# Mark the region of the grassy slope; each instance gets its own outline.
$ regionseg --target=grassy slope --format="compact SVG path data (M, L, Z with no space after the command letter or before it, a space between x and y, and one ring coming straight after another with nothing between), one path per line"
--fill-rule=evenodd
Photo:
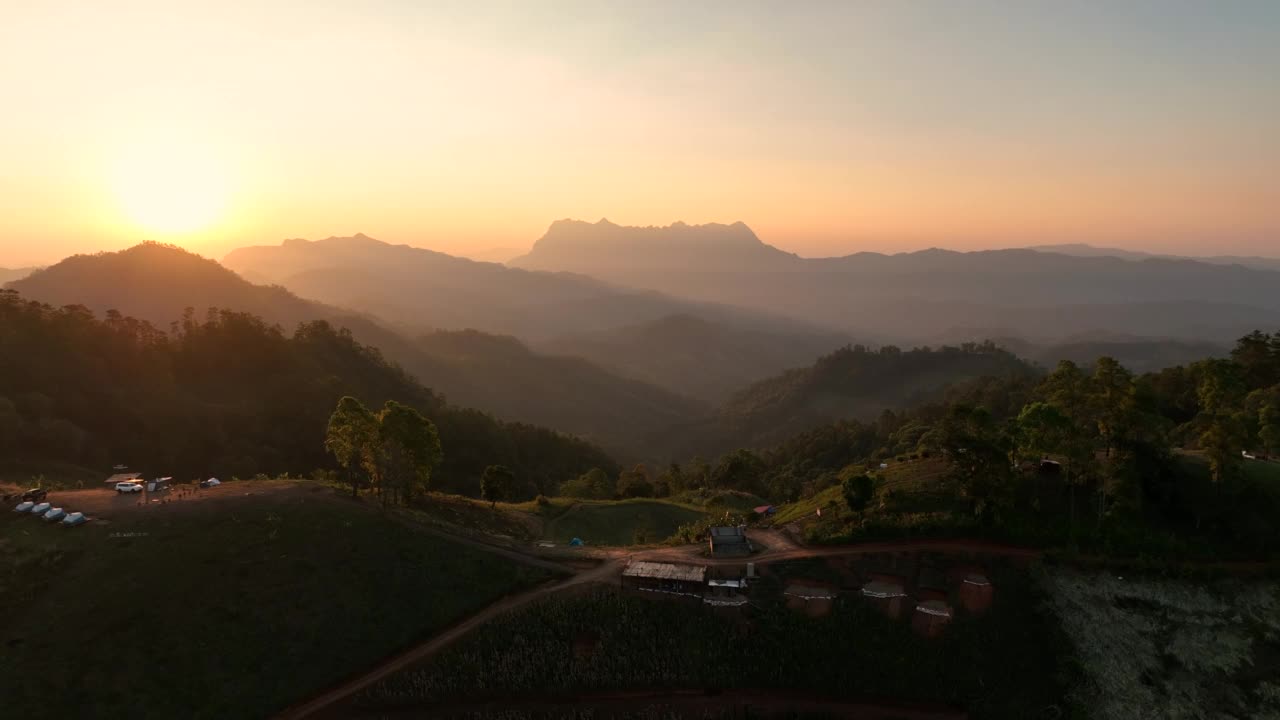
M559 542L567 542L576 536L591 545L625 545L660 541L670 536L683 524L694 522L703 517L704 512L698 508L657 500L636 499L616 502L603 502L583 501L547 521L544 532L546 538Z
M878 480L877 499L883 498L896 510L916 512L932 509L933 502L925 502L925 496L934 495L945 482L948 469L946 462L936 458L899 463L890 463L889 467L874 473ZM844 520L851 514L843 498L841 487L837 485L826 489L810 497L780 507L775 516L774 524L788 524L793 522L818 521L815 510L821 507L823 512L822 521Z
M384 521L379 513L316 493L299 492L225 501L219 508L120 516L116 521L65 529L7 512L0 519L0 678L4 678L5 716L74 716L91 707L95 717L260 717L293 703L521 587L546 578L543 572ZM118 533L146 533L145 537L110 537Z

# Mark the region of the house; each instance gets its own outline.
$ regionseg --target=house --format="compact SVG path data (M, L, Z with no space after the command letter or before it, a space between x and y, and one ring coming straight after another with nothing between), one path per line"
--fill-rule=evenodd
M838 596L837 591L828 584L820 581L806 580L796 580L787 586L784 591L787 607L791 609L805 612L814 617L821 617L830 613Z
M701 598L705 590L707 568L702 566L644 561L633 561L627 566L622 575L622 587L636 590L684 595Z
M709 533L709 547L712 555L721 557L732 556L744 556L752 553L753 549L746 535L745 527L712 527Z

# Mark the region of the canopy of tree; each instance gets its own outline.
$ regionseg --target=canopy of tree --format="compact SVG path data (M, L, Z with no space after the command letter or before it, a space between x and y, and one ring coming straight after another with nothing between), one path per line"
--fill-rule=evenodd
M595 466L617 472L618 467L604 452L586 442L534 426L502 422L478 411L455 408L346 332L321 321L300 324L293 335L246 313L212 310L202 318L190 311L169 332L111 311L101 320L79 305L59 309L21 299L15 291L0 293L0 457L37 461L55 459L104 470L120 462L143 472L181 477L234 476L307 472L336 465L324 444L327 424L339 399L349 395L379 408L390 399L418 410L434 423L447 454L431 479L434 488L478 496L483 468L498 462L514 469L525 482L516 495L529 498Z

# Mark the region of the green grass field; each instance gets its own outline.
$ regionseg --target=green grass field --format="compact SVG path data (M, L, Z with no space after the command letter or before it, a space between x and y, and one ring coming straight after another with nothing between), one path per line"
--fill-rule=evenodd
M354 502L299 488L250 498L230 497L191 505L118 514L115 520L66 529L6 511L0 519L0 670L4 717L70 717L243 718L267 716L423 638L517 589L547 579L546 573L385 520L382 514Z
M567 542L576 537L591 545L609 545L614 546L660 542L673 534L680 526L701 519L705 513L697 508L664 501L635 499L615 502L582 501L546 521L544 528L544 537L557 542Z

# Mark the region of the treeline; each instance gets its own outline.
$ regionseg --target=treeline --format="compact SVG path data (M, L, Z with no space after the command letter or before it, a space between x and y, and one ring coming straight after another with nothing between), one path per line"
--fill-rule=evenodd
M513 469L521 480L517 498L553 492L558 483L597 466L616 473L617 465L603 451L583 441L530 425L500 422L481 412L453 407L372 349L323 321L300 324L292 335L249 314L212 309L200 318L191 309L167 331L111 311L101 320L80 305L58 308L24 300L15 291L0 292L0 459L37 468L42 461L66 462L105 472L119 462L142 472L184 478L295 474L338 467L324 445L327 422L339 399L349 395L377 408L393 400L419 411L437 426L444 458L432 476L432 488L478 496L483 469L498 462Z
M873 420L886 408L902 410L942 400L951 386L987 376L1013 380L1036 377L1043 372L990 342L923 348L904 349L892 345L874 349L863 345L846 346L818 359L812 366L795 369L755 383L735 394L711 421L676 429L666 436L654 438L652 444L676 459L697 454L718 455L738 447L761 449L777 445L801 433L846 418Z
M708 463L700 459L655 470L638 467L609 485L598 476L576 480L570 487L580 494L626 496L632 487L673 494L692 488L731 489L757 493L779 504L809 497L840 484L863 521L885 521L870 506L880 462L942 461L950 468L947 488L961 499L954 522L964 526L1021 528L1046 535L1060 531L1063 538L1161 535L1167 538L1210 538L1253 555L1280 551L1280 485L1250 480L1245 463L1260 462L1280 451L1280 336L1257 332L1241 339L1228 357L1135 376L1111 358L1101 358L1087 369L1066 361L1044 377L1019 373L973 379L950 386L941 399L903 412L884 411L875 421L842 420L804 431L764 452L739 449ZM630 478L644 474L648 484Z

